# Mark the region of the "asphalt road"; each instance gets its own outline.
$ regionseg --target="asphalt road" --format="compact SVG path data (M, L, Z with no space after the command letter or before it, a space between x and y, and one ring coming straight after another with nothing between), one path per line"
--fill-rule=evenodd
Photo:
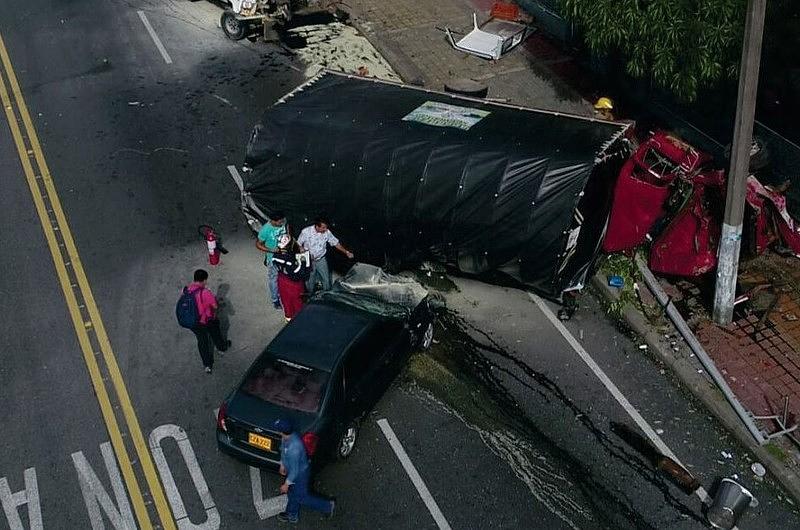
M0 31L65 214L54 230L40 224L33 194L23 161L38 154L21 119L19 137L0 125L0 212L3 273L0 277L0 306L7 331L0 335L0 401L7 413L0 434L0 528L110 528L166 526L158 510L166 506L181 528L276 528L278 478L237 463L215 450L213 410L283 321L266 303L263 266L237 209L238 196L225 168L242 163L244 144L260 112L302 80L306 66L274 44L227 41L216 26L219 8L207 2L78 0L67 3L33 0L0 13ZM318 489L340 501L333 521L305 513L301 527L370 528L437 528L431 500L452 528L702 528L700 499L683 495L610 432L609 420L634 425L630 416L525 293L463 280L447 301L456 312L430 356L418 356L365 424L352 459L326 468L318 478ZM721 475L747 472L744 453L615 328L595 309L569 325L573 333L591 338L583 344L645 419L664 432L665 443L709 486ZM193 269L205 265L205 251L195 229L203 222L219 228L231 253L212 272L211 285L225 297L224 322L235 345L208 377L202 370L191 334L174 325L174 302ZM800 527L797 516L771 483L752 484L761 503L744 521L748 528ZM93 298L75 275L80 294L73 306L64 301L76 260L65 253L67 276L60 277L47 243L70 231ZM379 423L386 419L430 493L427 505ZM116 437L101 409L104 391L132 471L129 477L109 444ZM73 324L73 311L88 311L95 303L99 313ZM101 366L93 376L85 349ZM91 342L80 342L82 324ZM126 414L126 395L136 419ZM38 162L29 178L44 172ZM7 68L2 81L12 89ZM10 108L20 117L16 98ZM733 453L731 463L719 452Z

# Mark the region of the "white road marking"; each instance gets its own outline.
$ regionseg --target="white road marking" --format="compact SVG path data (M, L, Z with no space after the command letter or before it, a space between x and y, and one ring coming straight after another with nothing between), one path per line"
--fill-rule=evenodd
M175 518L179 530L191 530L195 529L210 530L216 530L220 528L220 516L203 475L191 444L184 430L177 425L167 424L155 428L151 433L149 439L150 447ZM176 441L180 452L189 471L192 481L206 511L206 520L200 523L190 521L183 501L161 446L161 442L166 438L171 438Z
M431 514L438 527L443 530L450 530L451 527L436 503L418 472L408 456L396 435L386 419L379 419L377 422L383 433L418 492L423 501Z
M105 513L115 529L120 530L137 530L136 524L111 444L105 441L100 447L116 501L116 505L84 455L81 451L76 452L71 455L78 475L79 483L93 530L103 530L105 526L101 510Z
M285 511L288 499L287 495L281 495L263 499L261 472L259 469L248 465L250 473L252 493L254 506L259 517L262 520L275 516L281 512Z
M285 511L288 497L284 494L267 498L263 498L263 492L261 476L261 471L257 468L252 466L248 466L250 475L252 495L254 507L261 521L275 516L281 512ZM215 408L213 412L213 417L216 422L218 416L219 408ZM229 169L234 167L235 166L229 166Z
M164 46L151 25L144 12L140 10L137 13L160 53L167 64L172 64L172 60Z
M24 470L24 479L25 489L15 493L11 492L7 478L5 477L0 478L0 500L7 519L10 530L24 530L21 519L18 512L18 508L27 504L29 526L31 530L43 530L42 514L35 468L31 467Z
M242 178L237 169L234 165L228 165L227 168L231 176L241 191L244 189L244 186Z
M661 453L669 457L682 466L680 461L660 437L622 393L615 384L587 352L540 297L528 292L529 296L572 348L587 365L612 395ZM707 491L701 486L695 491L702 502L706 503L710 500Z

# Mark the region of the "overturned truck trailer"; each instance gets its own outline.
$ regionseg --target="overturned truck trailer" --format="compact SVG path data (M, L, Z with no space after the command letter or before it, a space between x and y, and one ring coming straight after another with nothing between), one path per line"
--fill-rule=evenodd
M500 270L552 299L559 299L564 291L581 287L599 251L609 213L614 181L629 150L623 138L627 125L478 100L372 79L324 71L281 99L267 111L254 130L247 147L243 187L243 209L251 218L277 211L285 211L296 232L321 212L331 219L337 236L353 249L360 260L379 264L410 264L433 259L474 275Z

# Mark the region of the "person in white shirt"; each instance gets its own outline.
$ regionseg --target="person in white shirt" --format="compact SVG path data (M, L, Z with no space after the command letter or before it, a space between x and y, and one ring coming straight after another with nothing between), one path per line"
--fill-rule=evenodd
M306 284L308 294L313 294L317 284L321 283L323 291L331 288L331 273L326 258L327 247L330 245L346 255L349 259L353 259L353 253L343 246L330 230L328 220L324 217L317 217L313 225L307 226L301 232L297 241L304 249L310 253L312 264L311 274Z

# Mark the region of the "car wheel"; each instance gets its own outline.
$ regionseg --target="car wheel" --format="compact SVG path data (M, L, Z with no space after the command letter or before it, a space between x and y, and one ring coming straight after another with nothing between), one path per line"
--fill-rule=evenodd
M358 436L359 426L357 422L350 422L344 430L337 444L336 451L336 457L339 459L347 459L352 453Z
M433 340L434 328L432 321L427 324L420 338L419 342L418 347L423 350L429 349L432 344Z
M225 10L221 16L220 23L223 30L227 37L235 41L243 39L247 33L247 24L243 21L239 20L234 12L230 10Z

